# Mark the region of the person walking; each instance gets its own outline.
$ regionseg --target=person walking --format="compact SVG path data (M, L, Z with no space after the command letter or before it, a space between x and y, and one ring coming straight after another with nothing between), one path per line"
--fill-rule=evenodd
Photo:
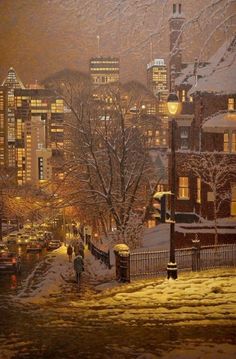
M74 253L76 257L79 253L79 243L77 240L74 245Z
M73 249L71 245L70 244L67 248L67 253L69 260L69 262L72 262L72 257Z
M79 253L82 257L84 260L84 245L82 241L80 241L79 244L79 249L78 247Z
M84 262L82 257L80 254L78 255L74 258L74 268L76 276L76 281L79 285L80 281L81 274L84 270Z

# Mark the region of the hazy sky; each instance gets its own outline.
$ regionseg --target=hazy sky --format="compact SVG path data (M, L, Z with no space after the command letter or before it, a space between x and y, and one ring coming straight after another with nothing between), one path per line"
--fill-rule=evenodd
M5 78L8 67L13 66L22 80L26 82L43 79L47 75L64 68L72 68L88 72L89 58L97 55L97 35L100 35L100 54L120 56L121 64L121 80L125 81L133 79L146 82L146 65L150 60L151 56L150 43L153 43L153 58L162 57L167 59L169 51L169 36L168 18L172 10L172 3L177 2L173 0L0 0L0 79ZM214 0L182 0L182 5L187 24L184 34L184 59L189 61L199 54L203 41L226 15L224 5L221 12L205 11L202 10ZM217 47L222 37L223 32L219 35L212 37L201 55L205 59L212 51L212 46ZM221 6L229 0L221 0ZM199 18L196 22L196 14L200 14ZM213 16L208 23L211 13ZM188 22L191 18L191 27Z

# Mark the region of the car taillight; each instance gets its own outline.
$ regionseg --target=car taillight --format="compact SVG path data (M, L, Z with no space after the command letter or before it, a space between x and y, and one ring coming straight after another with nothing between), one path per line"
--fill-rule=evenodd
M12 258L12 264L16 264L16 258Z

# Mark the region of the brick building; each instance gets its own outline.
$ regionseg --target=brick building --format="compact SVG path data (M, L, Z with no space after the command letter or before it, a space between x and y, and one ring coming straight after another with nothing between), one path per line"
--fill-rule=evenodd
M190 64L183 70L176 82L176 88L182 101L184 114L177 119L176 138L176 186L177 190L176 203L176 212L193 212L211 220L214 216L214 205L221 203L217 212L218 217L236 216L236 172L235 168L236 160L236 116L235 112L236 92L236 78L235 63L236 42L235 38L229 42L224 44L210 60L196 68L196 64ZM211 186L202 179L212 165L212 173L217 167L217 163L221 163L225 171L225 181L222 180L222 186L218 185L218 192L215 196ZM199 161L198 170L195 165L195 172L189 163L194 160ZM201 167L203 159L208 166L201 174ZM215 159L214 165L209 161ZM184 117L189 119L183 123ZM218 174L220 174L220 168L217 168ZM220 193L225 199L220 199ZM187 116L190 112L192 115Z

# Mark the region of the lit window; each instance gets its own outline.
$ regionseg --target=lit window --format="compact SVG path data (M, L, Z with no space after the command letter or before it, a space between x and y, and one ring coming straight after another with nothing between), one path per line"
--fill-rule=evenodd
M236 216L236 184L233 184L231 190L231 214L232 216Z
M234 111L234 98L228 98L228 111Z
M197 203L201 203L201 179L199 176L197 179Z
M231 150L232 152L236 152L236 131L233 131L232 134L232 145Z
M181 199L189 199L189 181L188 177L179 177L179 185L178 198Z
M228 133L224 133L224 152L229 152L229 134Z
M184 89L182 92L182 102L185 102L186 100L186 92Z

